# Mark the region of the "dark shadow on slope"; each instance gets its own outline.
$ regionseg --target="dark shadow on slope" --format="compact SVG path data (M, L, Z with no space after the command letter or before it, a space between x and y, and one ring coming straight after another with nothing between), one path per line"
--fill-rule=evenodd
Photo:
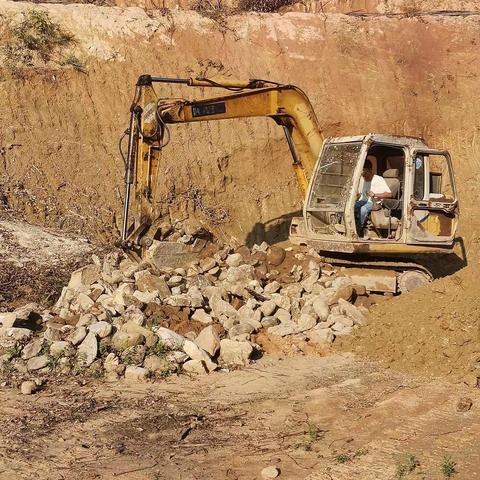
M252 229L248 234L245 242L248 247L251 247L255 244L260 244L264 241L271 245L288 240L290 224L293 218L296 217L302 216L302 210L292 212L272 219L264 223L255 223Z

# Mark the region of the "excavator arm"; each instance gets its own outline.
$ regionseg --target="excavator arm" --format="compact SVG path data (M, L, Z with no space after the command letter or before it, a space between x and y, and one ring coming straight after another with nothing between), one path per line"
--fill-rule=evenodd
M317 161L323 141L323 136L311 104L305 93L295 86L275 84L271 82L256 80L247 82L227 81L218 82L206 79L175 79L143 75L138 80L134 100L131 107L130 127L127 131L129 138L125 177L126 189L123 221L122 244L129 249L141 249L148 247L155 235L154 224L159 215L157 194L159 182L159 172L161 152L170 139L169 124L186 123L252 117L270 117L283 128L292 155L295 174L302 193L306 193L309 178ZM228 89L230 94L194 101L180 99L159 97L153 87L153 83L164 83L183 84L192 87L210 87ZM129 212L130 202L133 210L133 223L129 224ZM134 196L131 202L132 187Z

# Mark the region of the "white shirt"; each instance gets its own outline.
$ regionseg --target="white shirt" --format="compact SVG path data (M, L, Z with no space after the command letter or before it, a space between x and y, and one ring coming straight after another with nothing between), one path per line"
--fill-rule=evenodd
M362 176L359 184L358 193L362 196L358 199L362 201L373 202L372 198L368 196L368 192L371 191L375 194L391 193L390 189L384 178L378 175L373 175L371 181L367 182Z

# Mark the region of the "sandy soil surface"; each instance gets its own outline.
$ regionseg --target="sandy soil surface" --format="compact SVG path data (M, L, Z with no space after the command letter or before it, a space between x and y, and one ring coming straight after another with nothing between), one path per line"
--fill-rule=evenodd
M35 396L26 397L13 390L0 391L0 479L106 479L123 478L131 480L184 479L257 479L265 466L274 465L281 469L281 479L362 479L393 479L409 453L419 462L411 478L442 479L441 465L445 455L451 455L457 466L455 479L480 479L480 460L476 440L480 432L479 392L475 390L387 372L376 365L354 361L349 355L324 357L266 358L242 371L216 374L191 380L186 377L170 378L158 384L103 384L97 380L63 379L49 383ZM468 411L460 412L456 408L461 397L469 397L474 404Z
M480 327L478 313L480 307L479 303L477 282L479 273L478 265L472 265L455 274L435 282L408 295L398 297L373 308L369 325L359 330L355 336L342 339L337 346L344 350L356 352L366 357L382 361L386 365L396 369L449 377L452 381L460 381L472 386L477 386L480 378Z

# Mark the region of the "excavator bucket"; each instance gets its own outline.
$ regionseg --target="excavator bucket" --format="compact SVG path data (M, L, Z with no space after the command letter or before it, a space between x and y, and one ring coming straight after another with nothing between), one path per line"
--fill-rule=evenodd
M156 268L161 269L165 267L176 268L183 268L202 257L202 253L205 254L208 242L203 239L196 239L192 245L187 245L182 243L163 241L154 241L152 245L146 250L145 260Z

